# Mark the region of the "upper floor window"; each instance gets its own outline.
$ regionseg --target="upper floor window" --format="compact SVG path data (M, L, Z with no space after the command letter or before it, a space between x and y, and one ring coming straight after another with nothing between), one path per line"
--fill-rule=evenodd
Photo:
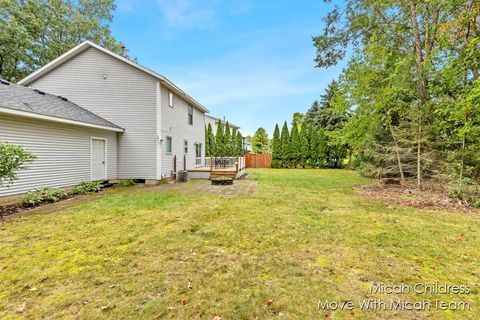
M186 107L188 108L188 123L189 125L193 125L193 107L191 106Z
M174 96L173 92L170 91L168 96L169 98L169 106L172 107L174 106Z

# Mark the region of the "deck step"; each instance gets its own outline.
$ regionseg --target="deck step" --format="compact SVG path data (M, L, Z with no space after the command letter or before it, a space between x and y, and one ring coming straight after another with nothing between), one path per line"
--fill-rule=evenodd
M236 174L236 172L234 171L211 171L209 179L210 177L210 179L214 178L225 177L231 178L235 178Z

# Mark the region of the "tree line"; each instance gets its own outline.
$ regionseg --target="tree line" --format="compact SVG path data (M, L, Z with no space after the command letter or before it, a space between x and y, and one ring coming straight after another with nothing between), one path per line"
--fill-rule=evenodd
M346 56L348 47L353 54L338 80L333 85L333 94L328 108L333 124L318 116L314 121L323 122L322 127L333 126L328 135L329 141L345 147L352 160L351 166L372 177L393 177L404 183L409 179L414 179L417 186L421 189L425 178L436 178L449 183L461 193L463 189L473 186L480 180L480 28L478 21L480 14L480 3L476 1L392 1L347 0L336 7L324 18L325 26L322 34L313 38L317 53L315 61L317 67L324 68L335 65ZM314 103L306 115L318 113L319 105Z
M230 127L228 120L224 126L222 121L218 120L217 123L216 133L214 135L212 127L210 123L205 127L205 157L230 157L241 156L244 154L243 145L243 137L239 130L235 128Z
M297 112L293 116L290 132L287 123L284 123L281 132L277 123L276 124L272 141L272 167L277 168L300 168L342 167L344 160L347 156L348 152L348 146L337 141L331 133L342 127L345 120L345 116L334 113L332 109L332 101L337 85L335 81L328 86L325 94L321 96L320 101L315 101L310 109L304 114Z

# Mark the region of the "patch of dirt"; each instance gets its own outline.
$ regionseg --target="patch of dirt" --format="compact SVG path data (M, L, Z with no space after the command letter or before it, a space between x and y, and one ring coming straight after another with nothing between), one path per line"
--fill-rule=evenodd
M425 182L422 191L417 188L414 181L408 181L404 186L393 184L369 185L358 188L356 193L365 197L390 204L394 203L400 205L423 209L459 211L470 214L480 215L480 209L475 208L469 203L465 201L452 199L448 195L445 185L437 181L430 180Z
M78 204L84 203L85 201L92 200L104 195L108 190L97 192L99 193L84 195L69 195L57 202L45 201L35 206L26 206L20 202L4 205L0 205L0 223L5 220L9 219L13 219L30 214L38 212L47 213L53 212L58 210L65 209Z

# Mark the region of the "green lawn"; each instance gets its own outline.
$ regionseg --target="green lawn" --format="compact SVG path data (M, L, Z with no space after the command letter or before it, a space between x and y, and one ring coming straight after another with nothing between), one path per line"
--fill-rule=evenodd
M358 309L332 313L332 319L383 319L390 317L401 319L477 319L480 312L479 284L480 270L480 218L453 212L427 211L382 204L354 195L353 186L369 182L353 172L338 170L255 170L253 177L259 180L256 194L233 197L183 193L160 186L154 187L139 187L110 191L106 195L74 207L46 213L39 212L0 226L0 318L79 318L212 319L216 316L226 319L325 319L324 312L317 309L318 300L352 300L356 303L359 298L372 297L387 299L466 301L470 303L470 311L393 312L389 311L363 312ZM388 284L436 282L472 286L473 293L461 295L378 295L368 293L371 282L383 282Z

